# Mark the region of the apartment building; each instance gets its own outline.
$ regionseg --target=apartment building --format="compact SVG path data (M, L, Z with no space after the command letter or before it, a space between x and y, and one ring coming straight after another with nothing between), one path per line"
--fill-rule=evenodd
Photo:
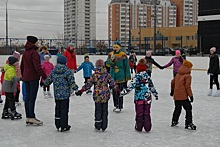
M64 0L64 38L67 39L71 40L71 42L75 43L75 45L76 47L84 45L90 46L92 42L89 40L95 40L96 38L96 0Z
M117 39L121 41L123 47L127 47L128 46L129 38L129 29L144 28L150 28L154 26L154 1L150 0L112 0L109 5L108 8L108 39L111 40L117 40ZM156 7L157 14L156 17L157 22L156 23L157 27L176 27L176 13L177 9L175 3L171 2L168 0L161 0L157 2Z
M198 0L169 0L172 2L176 4L177 8L177 27L183 26L187 26L196 25L198 24Z

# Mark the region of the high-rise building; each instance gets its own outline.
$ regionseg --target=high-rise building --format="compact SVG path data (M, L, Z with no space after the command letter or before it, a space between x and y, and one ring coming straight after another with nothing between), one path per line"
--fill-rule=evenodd
M217 52L219 55L220 43L219 45L220 39L220 10L219 8L220 4L220 0L199 0L199 7L198 26L198 46L201 52L208 54L211 47L215 47L217 48Z
M92 42L89 40L95 40L96 38L96 0L64 0L64 38L67 39L71 40L71 42L75 43L76 46L81 46L86 44L87 46L91 45Z
M182 26L186 26L197 25L198 23L198 0L170 0L170 1L175 3L177 7L177 25L178 27Z
M128 46L129 36L129 29L142 28L150 28L154 26L154 1L152 0L112 0L109 5L108 12L108 36L109 40L120 40L122 44L124 47ZM157 22L156 23L157 27L176 27L176 13L177 9L175 3L171 2L168 0L159 0L156 5L157 13L156 18Z

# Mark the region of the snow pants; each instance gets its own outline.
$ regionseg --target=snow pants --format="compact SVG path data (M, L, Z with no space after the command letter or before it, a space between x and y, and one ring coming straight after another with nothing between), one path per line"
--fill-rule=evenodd
M106 130L108 123L108 102L104 103L95 103L95 128L99 130L102 129L102 130Z
M57 129L61 128L62 129L66 128L68 125L68 120L69 104L69 99L65 99L67 100L55 100L56 105L55 108L55 125Z

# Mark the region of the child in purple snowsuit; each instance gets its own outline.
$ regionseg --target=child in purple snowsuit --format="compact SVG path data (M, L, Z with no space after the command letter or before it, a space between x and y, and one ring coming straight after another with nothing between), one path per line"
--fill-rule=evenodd
M151 130L151 125L152 127L151 120L150 112L151 104L152 100L151 93L156 97L156 100L158 100L158 94L149 75L147 74L146 69L146 60L144 59L140 59L138 64L136 68L137 72L135 76L125 90L124 88L122 92L121 90L120 96L123 96L127 94L133 89L135 89L135 94L134 99L136 115L136 122L135 129L140 132L142 131L142 130L144 126L145 131L148 132Z
M177 55L171 59L169 63L162 67L166 68L172 65L173 63L173 77L175 77L178 72L178 70L183 63L184 58L181 56L181 54L180 50L176 50L175 54Z

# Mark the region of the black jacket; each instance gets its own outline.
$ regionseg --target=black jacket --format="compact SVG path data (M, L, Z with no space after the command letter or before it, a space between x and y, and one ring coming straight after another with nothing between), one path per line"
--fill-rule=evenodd
M219 74L219 59L218 55L214 54L215 55L210 55L210 60L209 64L208 75L210 73L215 74Z

